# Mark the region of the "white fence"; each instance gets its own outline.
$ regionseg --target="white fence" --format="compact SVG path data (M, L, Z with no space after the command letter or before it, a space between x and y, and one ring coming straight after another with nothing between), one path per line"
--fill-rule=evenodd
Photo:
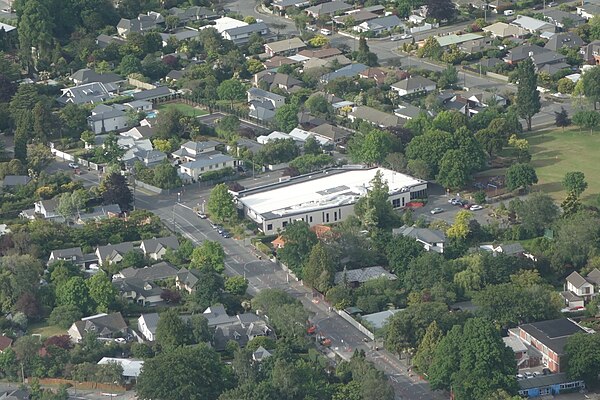
M375 340L375 336L373 332L372 332L359 322L355 320L352 316L343 310L337 310L337 313L344 319L364 334L371 340Z

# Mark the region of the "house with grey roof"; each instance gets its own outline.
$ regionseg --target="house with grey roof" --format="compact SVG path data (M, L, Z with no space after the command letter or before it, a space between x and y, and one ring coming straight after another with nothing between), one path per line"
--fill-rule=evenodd
M179 172L193 180L198 179L205 173L220 170L226 168L232 168L235 170L237 166L237 159L225 154L219 152L205 153L200 157L193 161L186 162L179 165Z
M40 216L45 219L60 220L64 220L64 218L59 214L57 210L58 202L58 198L54 198L52 199L36 201L34 204L34 210L35 214Z
M257 154L264 146L256 141L246 138L241 137L241 138L236 139L237 156L240 157L241 150L245 149L249 151L253 154ZM227 146L227 151L230 152L234 150L234 147L230 145Z
M596 40L586 45L582 46L579 53L581 54L584 60L587 64L600 65L600 40Z
M310 7L305 10L307 14L313 18L317 19L321 16L329 16L338 15L346 11L353 9L353 6L342 1L337 0L319 4L311 7Z
M591 2L586 3L582 1L582 4L576 6L577 14L589 21L591 19L595 16L600 14L600 4L597 2Z
M87 119L88 125L91 131L96 134L100 134L112 131L115 131L127 128L129 118L126 112L127 108L123 105L119 104L115 104L108 106L103 104L99 104L91 111L91 115Z
M353 27L353 30L360 32L371 32L376 35L379 35L385 32L391 32L399 28L404 28L405 24L401 21L399 17L395 15L386 16L367 20Z
M24 175L6 175L2 181L2 187L5 188L12 188L27 185L31 180L32 179L28 176Z
M128 267L113 275L113 280L135 278L145 281L158 281L170 278L173 278L177 275L178 271L174 266L167 262L163 261L156 264L142 268L138 268Z
M297 37L292 38L264 44L265 51L270 58L276 55L294 55L307 47L305 43L301 39Z
M526 255L524 247L518 242L514 242L516 243L493 245L495 244L480 245L480 250L491 252L495 256L501 254L511 256L522 256Z
M173 158L179 159L183 162L187 162L195 160L203 154L210 153L216 151L216 147L221 143L211 140L206 141L189 141L182 144L178 150L172 153Z
M357 287L361 284L370 280L384 278L388 280L396 280L397 276L389 272L380 266L369 267L349 270L345 269L340 272L336 272L334 279L334 285L343 284L347 284L351 287Z
M90 83L63 89L61 89L62 94L56 100L63 105L70 103L78 105L89 104L98 104L108 100L112 97L111 93L117 91L119 88L110 84L105 84L98 82Z
M221 304L214 304L209 307L204 311L202 315L207 319L209 327L214 327L222 325L230 325L238 323L238 319L234 316L229 316L226 312L225 307Z
M148 14L140 14L136 19L128 19L122 18L117 25L117 31L120 36L126 38L129 34L133 32L142 34L158 28L159 24L163 24L165 21L164 17L159 13L155 12L148 12Z
M69 80L76 84L76 85L80 85L97 82L105 84L119 84L125 82L124 78L114 73L109 72L103 73L98 73L93 70L88 68L84 68L77 71L70 76L69 75Z
M152 150L140 149L135 151L134 151L133 155L138 161L142 162L145 166L149 167L153 167L167 159L167 154L161 151L157 150Z
M335 79L344 77L349 78L355 77L361 73L369 68L369 67L363 64L357 63L355 64L350 64L343 67L335 71L326 74L321 77L320 80L321 83L327 83Z
M170 89L166 86L159 86L152 89L140 91L133 94L133 100L142 100L151 101L152 103L156 103L162 101L169 100L173 99L176 95L174 91Z
M567 292L571 294L567 305L571 307L573 306L572 302L584 301L585 302L589 301L595 297L600 290L600 270L594 268L588 275L584 277L576 271L572 272L565 280L564 288L564 292L562 292L563 298L567 299L570 296L565 296L563 293Z
M113 284L119 292L122 299L141 306L155 306L163 302L162 296L163 290L159 285L152 281L139 279L140 278L132 277L134 278L129 278L114 280Z
M285 91L291 93L298 91L304 86L304 83L290 75L267 70L254 74L253 80L253 84L258 87L263 86L267 86L271 90L277 88Z
M177 7L173 7L168 10L170 15L178 17L180 23L184 24L193 21L210 20L218 18L220 14L208 8L199 6L192 6L184 9Z
M262 346L259 346L252 354L252 360L255 362L261 362L267 358L272 356L272 353L267 350Z
M134 250L133 242L124 242L116 245L109 244L104 246L98 246L95 252L100 265L119 263L127 253Z
M267 101L255 101L257 100L249 102L249 111L248 116L254 119L265 122L271 121L275 116L275 109L272 103Z
M395 115L404 119L409 120L417 117L422 113L432 116L435 114L431 111L426 111L418 107L414 106L409 103L405 102L399 102L394 112Z
M586 19L579 15L563 11L556 8L551 8L543 11L544 19L562 29L565 27L565 22L572 27L576 27L582 25L586 23Z
M424 92L432 92L437 88L436 83L426 78L419 75L412 75L390 86L390 88L398 93L399 96L404 96L417 93Z
M165 47L172 41L178 42L182 42L196 38L200 35L198 30L182 28L177 30L173 32L165 33L160 33L162 41L162 46Z
M311 5L309 0L277 0L272 3L273 8L278 11L280 15L283 15L287 9L292 7L301 8Z
M110 44L115 43L118 45L121 45L125 43L124 39L116 36L111 36L104 34L99 34L96 39L96 43L100 49L103 49L109 46Z
M322 124L310 129L311 133L333 143L341 143L347 140L347 138L353 133L341 127L335 126L329 123L324 123Z
M168 249L174 251L179 248L179 242L176 236L171 236L142 240L140 247L145 256L151 259L156 260L160 260L165 254Z
M398 116L380 111L371 107L365 106L357 106L359 107L354 107L352 112L348 114L348 118L353 122L357 120L362 120L371 123L371 124L379 127L384 128L399 126L403 125L403 120Z
M89 221L98 221L110 218L116 218L122 216L122 210L118 204L110 204L108 205L103 205L95 207L89 212L78 212L75 222L78 224L83 224Z
M180 290L184 290L189 293L193 293L199 280L199 276L198 271L191 269L181 268L177 274L176 279L176 287Z
M528 44L524 44L511 49L507 55L504 59L505 62L509 64L514 65L521 61L533 56L552 51L537 45Z
M549 50L549 51L532 56L531 58L537 71L540 72L545 68L550 68L550 71L555 71L551 75L556 72L562 69L571 67L566 63L567 57L561 54L554 51Z
M134 138L132 139L136 140L149 139L156 133L156 129L150 126L141 125L141 126L134 127L127 131L119 133L121 136Z
M564 33L557 33L551 37L544 47L547 49L557 52L565 47L571 49L579 49L586 44L581 38L574 33L570 32L566 32Z
M159 313L147 313L141 315L138 319L137 324L139 332L142 334L143 338L151 342L156 341L156 331L159 319Z
M381 329L386 325L390 317L397 313L403 311L400 309L394 309L390 310L386 310L370 314L362 315L361 318L361 322L367 322L367 326L373 328L374 331Z
M256 22L256 23L243 26L235 27L222 31L221 34L225 39L230 40L235 44L239 45L247 43L252 35L256 34L262 36L269 35L270 31L267 25L263 22Z
M446 240L445 234L439 230L403 225L402 227L393 229L393 234L412 238L421 243L426 251L431 251L439 253L443 253Z
M247 90L247 100L249 103L253 101L264 102L269 102L273 105L274 109L278 108L285 104L285 97L280 95L254 87Z
M61 249L53 250L50 254L48 262L48 265L54 262L61 261L66 261L71 262L77 265L83 263L84 255L80 247L72 247L74 248Z
M121 337L127 334L127 325L120 312L109 314L102 313L84 318L72 324L68 331L68 335L70 336L72 342L76 343L80 342L85 335L89 332L93 332L99 339L107 339Z

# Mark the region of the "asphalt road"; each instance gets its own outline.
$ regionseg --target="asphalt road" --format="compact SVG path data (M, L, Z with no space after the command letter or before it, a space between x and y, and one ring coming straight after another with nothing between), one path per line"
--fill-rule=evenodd
M226 254L225 268L228 274L245 276L249 283L248 293L255 294L264 288L278 288L284 290L302 302L305 307L312 315L311 320L318 326L318 332L332 340L331 349L343 358L348 359L356 349L362 349L366 351L370 360L388 376L397 393L397 399L438 399L446 398L440 393L432 393L426 383L413 376L409 377L405 367L400 364L391 354L384 350L375 351L366 337L323 303L313 298L313 292L294 280L276 264L268 260L258 259L252 248L244 240L225 239L210 227L209 221L198 219L193 208L201 207L209 193L209 189L198 189L188 190L180 196L180 203L177 202L177 194L167 195L154 195L138 190L136 197L136 203L138 207L147 209L159 216L168 227L180 233L197 245L206 240L220 241ZM244 186L261 185L278 179L278 174L265 174L255 180L250 178L240 182Z

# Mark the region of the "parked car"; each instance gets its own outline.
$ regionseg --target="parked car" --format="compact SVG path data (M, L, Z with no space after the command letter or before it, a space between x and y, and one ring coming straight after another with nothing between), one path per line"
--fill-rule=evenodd
M202 219L207 219L207 215L199 211L196 213L199 218Z
M444 209L437 207L433 209L429 212L434 215L440 213L441 213L445 210Z
M510 9L509 10L505 10L504 13L505 16L511 16L515 15L515 11Z
M391 36L390 40L392 41L396 41L401 40L401 35L393 35L395 36Z
M518 380L524 379L524 375L520 374L517 374L516 377Z
M534 376L532 372L527 371L527 372L524 373L525 377L528 378L532 378Z
M320 33L323 35L328 36L332 35L332 31L328 29L323 28L323 29L320 30Z
M231 236L229 232L224 230L220 232L221 236L224 238L231 238Z
M481 210L484 208L480 205L475 204L470 207L471 212L472 211L476 211Z
M76 163L72 162L68 164L69 167L75 169L79 168L79 165Z
M306 27L307 30L312 32L316 32L317 30L317 28L313 26L310 26L310 25Z
M409 39L413 37L411 34L405 34L407 33L403 34L400 37L400 39L405 40L405 39Z
M558 3L553 1L550 2L546 4L548 5L546 6L550 7L554 7L558 5Z
M212 228L216 230L218 227L219 229L219 225L211 221L209 221Z

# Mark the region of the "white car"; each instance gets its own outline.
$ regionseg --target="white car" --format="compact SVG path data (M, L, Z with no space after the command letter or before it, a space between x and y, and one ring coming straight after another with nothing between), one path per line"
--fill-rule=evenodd
M413 37L411 34L402 34L400 37L400 39L409 39Z
M429 212L433 215L440 213L441 213L445 210L444 209L437 207L433 209Z
M328 36L332 35L332 31L328 29L323 28L323 29L320 30L320 33L323 35Z
M306 28L308 31L315 32L317 31L317 28L313 26L307 26Z
M484 208L480 205L475 204L470 207L470 211L476 211L481 210Z
M76 163L71 162L71 163L68 164L69 167L75 169L79 168L79 165Z

